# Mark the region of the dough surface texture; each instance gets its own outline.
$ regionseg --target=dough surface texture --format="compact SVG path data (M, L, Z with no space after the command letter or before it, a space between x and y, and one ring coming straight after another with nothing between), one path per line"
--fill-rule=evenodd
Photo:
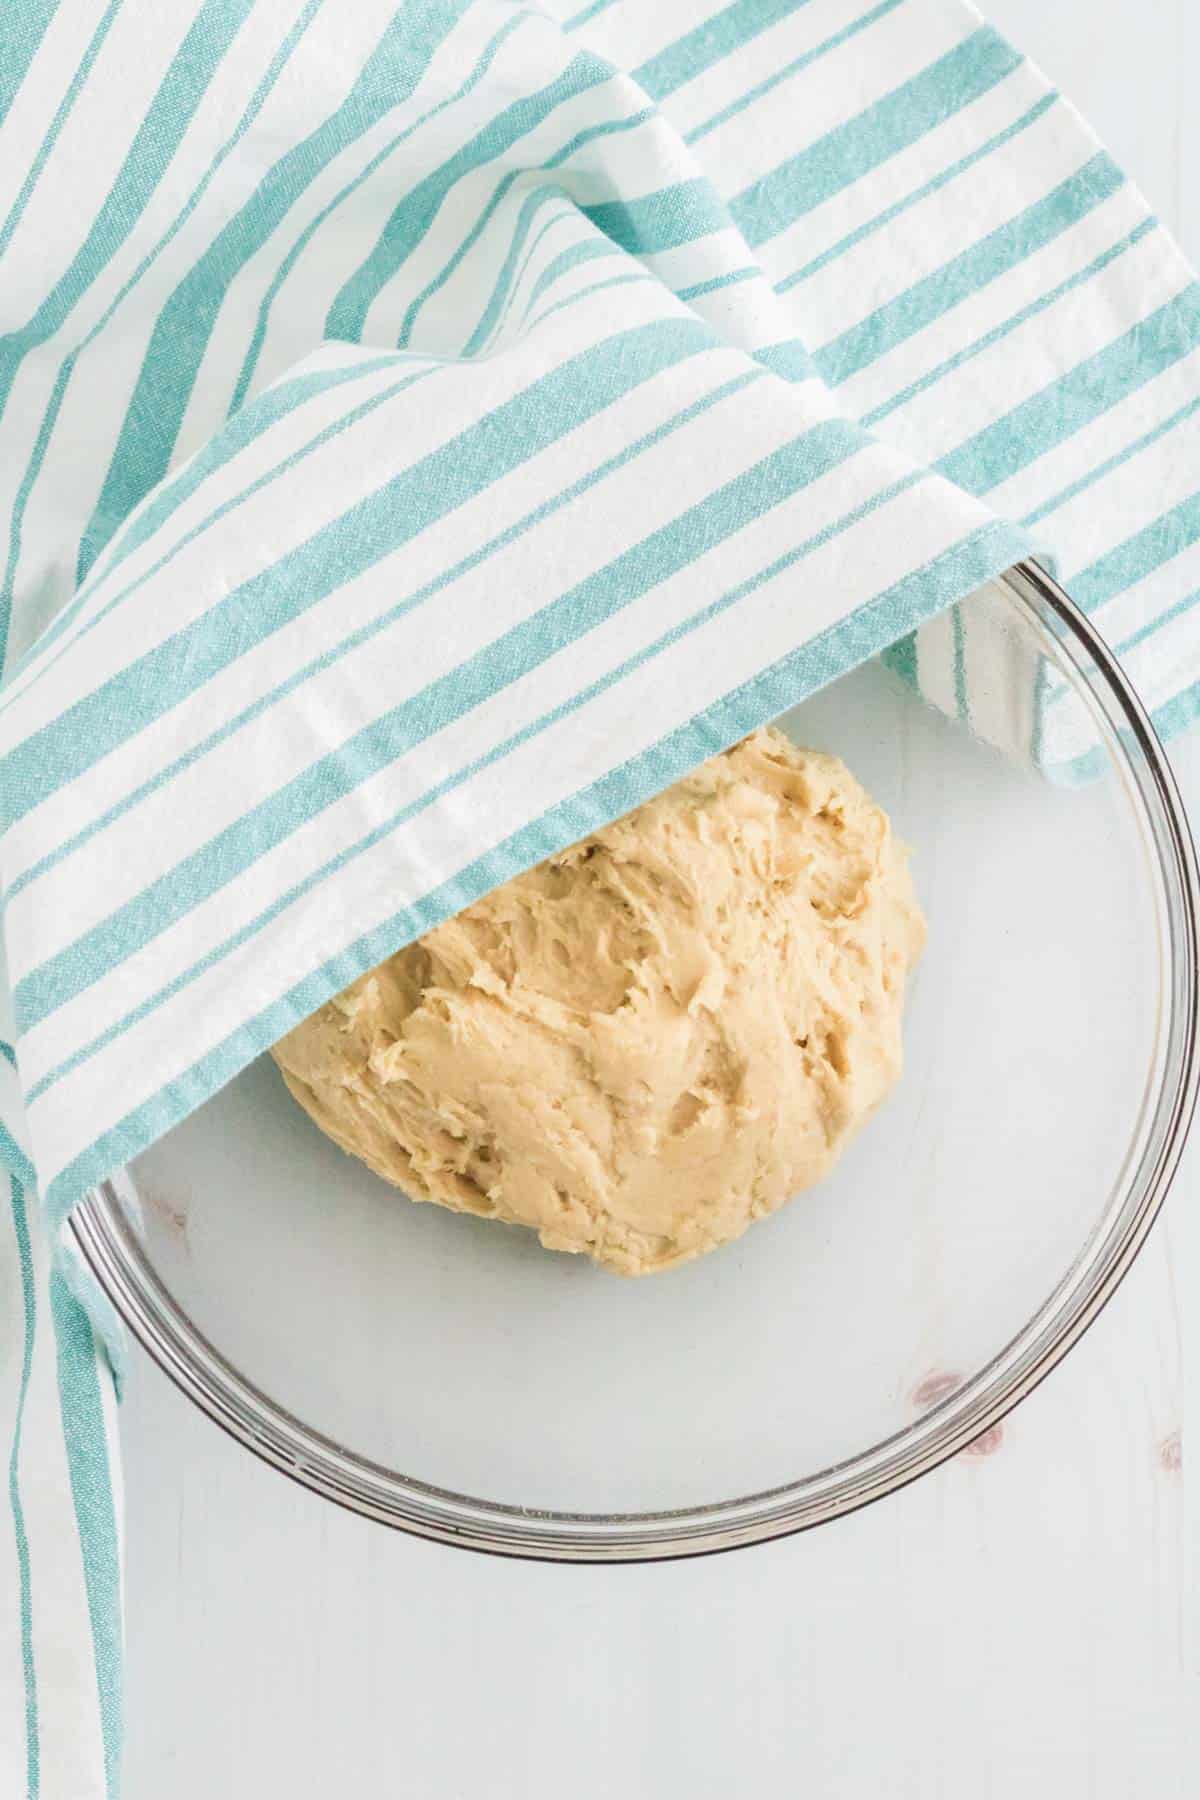
M766 728L715 758L624 818L503 886L368 973L286 1036L273 1051L291 1093L328 1136L414 1199L535 1229L547 1249L584 1253L621 1274L664 1270L732 1239L822 1177L901 1074L905 981L924 944L924 922L888 819L836 757L798 749L781 732Z

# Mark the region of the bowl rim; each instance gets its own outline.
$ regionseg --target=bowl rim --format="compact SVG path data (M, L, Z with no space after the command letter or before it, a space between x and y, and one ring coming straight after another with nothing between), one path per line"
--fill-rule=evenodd
M1200 1069L1197 1051L1200 888L1194 845L1177 785L1151 720L1116 658L1079 607L1037 563L1027 559L998 578L1020 604L1053 622L1055 640L1071 656L1073 640L1102 677L1083 684L1114 730L1157 863L1167 1009L1165 1046L1135 1166L1117 1197L1111 1200L1071 1266L1026 1325L969 1379L910 1423L854 1456L795 1481L749 1496L664 1511L598 1515L526 1508L452 1492L362 1458L288 1412L246 1378L214 1347L172 1297L147 1258L111 1178L79 1201L64 1229L130 1333L177 1387L232 1438L303 1487L355 1513L428 1540L489 1554L554 1562L602 1563L666 1561L769 1542L823 1524L884 1498L939 1466L1000 1422L1059 1364L1111 1299L1146 1240L1174 1177L1195 1106Z

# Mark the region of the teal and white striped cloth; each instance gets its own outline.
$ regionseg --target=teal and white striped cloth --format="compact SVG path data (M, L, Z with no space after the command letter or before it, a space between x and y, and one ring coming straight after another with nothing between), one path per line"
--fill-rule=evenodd
M11 1444L0 1653L2 1791L74 1800L115 1791L119 1753L120 1565L110 1382L59 1234L79 1195L182 1118L332 991L474 896L616 815L860 660L881 651L930 698L1006 749L1076 773L1086 752L1055 692L962 599L1033 546L1095 614L1165 729L1192 717L1200 674L1200 289L1135 190L1039 74L959 0L600 0L561 17L505 0L11 0L0 16L0 863L16 1064L0 1059L12 1224L0 1232L0 1381Z

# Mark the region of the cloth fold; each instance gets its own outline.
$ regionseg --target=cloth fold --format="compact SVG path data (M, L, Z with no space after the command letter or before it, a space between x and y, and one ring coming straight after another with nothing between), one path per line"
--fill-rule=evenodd
M24 1292L27 1195L35 1178L53 1243L79 1195L193 1109L298 1019L385 954L524 867L609 820L859 661L880 651L919 691L1007 750L1067 776L1086 770L1089 749L1037 657L1018 658L970 594L1031 549L1045 556L1115 644L1164 728L1192 717L1199 675L1200 493L1191 472L1200 405L1200 301L1188 268L1131 185L1038 72L959 0L599 0L562 18L503 0L368 0L348 11L317 0L131 0L50 10L19 0L0 27L0 511L8 537L0 597L0 859L20 1096L0 1105L18 1144L8 1280ZM85 1360L91 1332L64 1284L41 1307ZM100 1793L116 1779L111 1732L95 1732L94 1777L62 1792ZM28 1453L30 1402L16 1376L17 1470ZM117 1602L87 1586L93 1628ZM10 1330L3 1371L21 1370L24 1343ZM111 1719L111 1689L97 1676L97 1719ZM75 1510L82 1543L105 1512ZM20 1764L43 1731L27 1714Z

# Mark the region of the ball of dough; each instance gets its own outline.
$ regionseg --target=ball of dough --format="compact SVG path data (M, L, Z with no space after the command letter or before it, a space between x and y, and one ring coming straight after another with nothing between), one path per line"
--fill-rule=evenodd
M836 757L800 750L773 728L758 732L609 827L506 884L364 976L282 1040L274 1053L293 1096L336 1142L415 1199L535 1229L547 1249L583 1253L623 1275L656 1272L713 1250L822 1177L901 1073L904 984L925 937L905 858L883 813Z

